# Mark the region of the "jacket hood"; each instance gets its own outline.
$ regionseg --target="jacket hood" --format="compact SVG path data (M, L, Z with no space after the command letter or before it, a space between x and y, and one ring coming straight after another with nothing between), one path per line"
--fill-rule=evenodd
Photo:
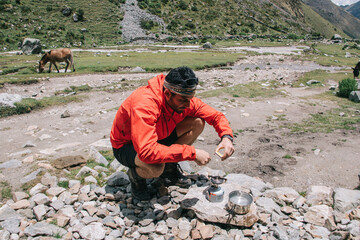
M148 86L152 91L158 100L161 105L163 109L163 114L168 115L172 115L175 113L173 109L165 102L165 96L163 91L163 87L165 78L165 74L161 74L149 80L148 81Z
M148 79L148 84L149 88L153 91L155 95L160 97L163 98L162 96L163 94L163 86L165 78L165 75L161 74L154 77L149 80Z

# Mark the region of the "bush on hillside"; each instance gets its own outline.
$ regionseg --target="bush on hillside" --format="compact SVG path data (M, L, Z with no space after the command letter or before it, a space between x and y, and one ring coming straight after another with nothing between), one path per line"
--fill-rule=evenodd
M341 80L339 83L339 92L337 92L337 96L342 97L348 98L351 92L357 90L357 81L355 79L349 78L348 78Z
M144 30L149 30L153 28L153 27L158 25L157 23L151 20L147 21L148 20L141 20L140 24L141 28L146 29Z

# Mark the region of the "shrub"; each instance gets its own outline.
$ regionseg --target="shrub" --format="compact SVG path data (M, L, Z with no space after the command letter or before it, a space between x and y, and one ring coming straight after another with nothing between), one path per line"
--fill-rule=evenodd
M84 20L84 10L80 9L79 9L77 13L78 17L79 22L80 21Z
M181 0L178 5L178 7L182 10L187 10L188 6L183 0Z
M357 90L357 81L355 79L349 78L348 78L341 80L339 83L339 92L337 92L337 96L342 97L348 98L351 92Z
M140 24L141 28L148 30L149 30L156 25L152 20L148 21L144 20L141 20Z
M195 28L195 24L194 24L190 22L191 23L186 23L185 26L187 29L194 29Z

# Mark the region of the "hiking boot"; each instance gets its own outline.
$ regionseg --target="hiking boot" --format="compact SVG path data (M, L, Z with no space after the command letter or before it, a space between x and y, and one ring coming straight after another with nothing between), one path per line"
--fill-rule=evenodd
M164 184L165 186L169 186L174 185L182 187L186 187L190 186L191 182L191 180L187 177L182 174L182 172L181 167L177 164L179 163L167 163L166 162L164 171L160 177L160 178L164 180Z
M126 173L128 174L131 185L131 192L133 197L140 201L146 201L151 199L152 197L152 195L148 189L146 181L147 180L139 176L136 172L135 168L129 168L128 172Z

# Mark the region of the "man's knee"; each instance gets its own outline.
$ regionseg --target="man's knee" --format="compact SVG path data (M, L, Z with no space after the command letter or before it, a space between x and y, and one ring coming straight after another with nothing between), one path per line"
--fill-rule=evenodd
M143 162L137 157L135 159L135 163L137 167L139 175L144 178L156 178L160 176L163 172L165 167L165 163L155 164L147 164Z
M156 165L152 165L149 169L150 174L153 178L157 178L158 177L163 173L165 166L165 164L154 164Z
M204 130L205 124L205 120L204 120L201 118L195 118L194 121L193 131L197 132L199 134Z

